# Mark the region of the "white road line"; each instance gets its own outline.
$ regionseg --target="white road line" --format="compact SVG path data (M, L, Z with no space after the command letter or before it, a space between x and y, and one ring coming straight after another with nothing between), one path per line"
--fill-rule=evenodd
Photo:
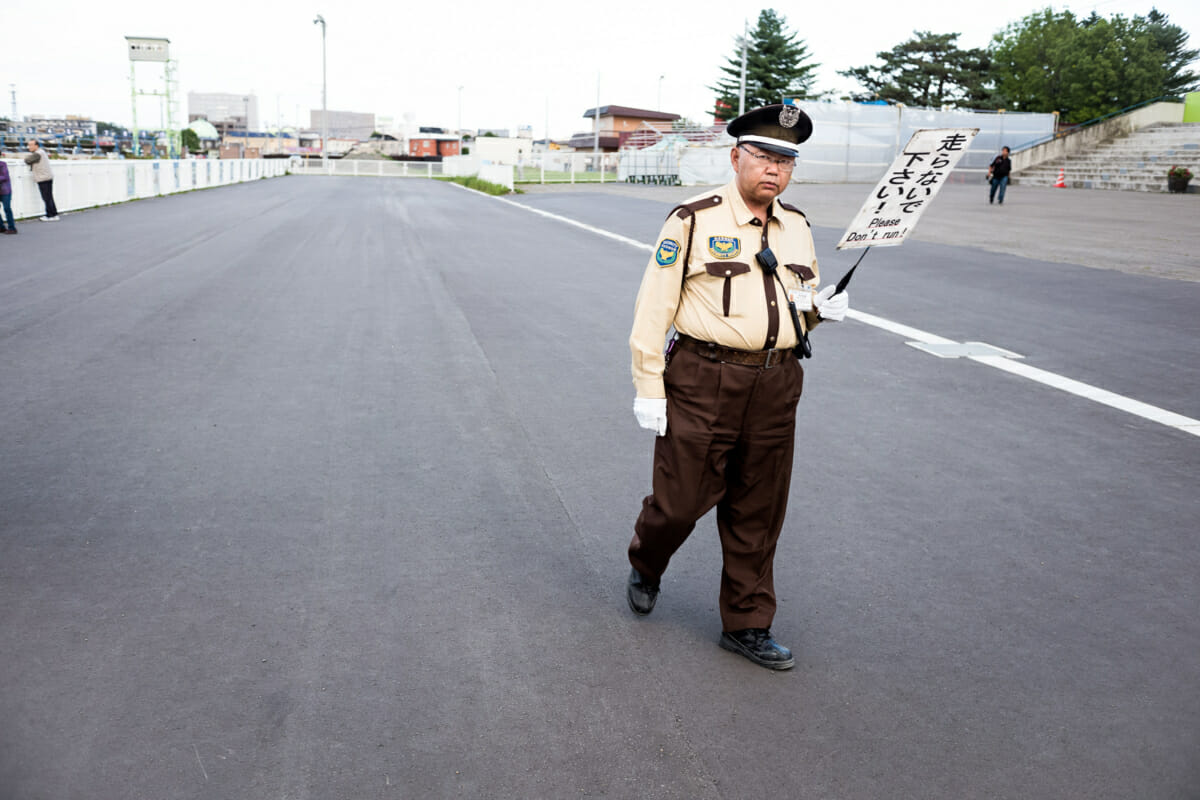
M1200 432L1200 421L1148 404L1034 367L1002 357L994 356L969 356L973 360L1122 411L1199 436Z
M538 209L503 198L497 197L499 201L548 218L574 226L595 234L650 252L655 248L651 245L642 243L627 237L604 230L572 219L567 217Z
M971 360L1113 408L1200 437L1200 421L1084 383L999 356L968 356ZM908 339L930 344L956 344L952 340L857 310L848 310L847 317ZM650 252L654 250L653 246L559 215L499 197L496 200L535 214L583 229L592 233Z
M852 309L848 309L847 317L896 334L902 337L928 344L957 344L957 342L870 314Z

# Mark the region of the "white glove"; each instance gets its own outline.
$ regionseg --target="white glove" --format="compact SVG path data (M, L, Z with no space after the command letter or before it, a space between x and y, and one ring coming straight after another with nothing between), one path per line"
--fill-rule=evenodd
M643 428L655 431L660 436L665 435L667 424L667 403L665 398L660 399L644 398L635 398L633 409L639 425Z
M830 285L818 293L814 298L814 306L818 312L821 319L832 321L843 321L849 307L848 294L845 290L835 295L837 285Z

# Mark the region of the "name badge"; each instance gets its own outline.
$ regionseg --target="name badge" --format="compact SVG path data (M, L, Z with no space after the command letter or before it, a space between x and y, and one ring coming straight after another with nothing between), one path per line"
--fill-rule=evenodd
M801 287L800 289L788 289L788 297L790 301L794 303L798 311L803 312L813 311L813 304L814 290L809 287Z

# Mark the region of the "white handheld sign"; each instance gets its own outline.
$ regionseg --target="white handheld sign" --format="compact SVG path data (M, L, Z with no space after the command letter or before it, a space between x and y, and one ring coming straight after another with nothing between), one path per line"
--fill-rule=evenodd
M944 128L917 130L872 192L838 244L837 250L900 245L914 228L918 219L931 202L978 132L978 128Z

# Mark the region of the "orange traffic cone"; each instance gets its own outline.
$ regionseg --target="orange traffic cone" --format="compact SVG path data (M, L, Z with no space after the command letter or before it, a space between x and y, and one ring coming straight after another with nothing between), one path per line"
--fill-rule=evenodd
M1067 188L1065 181L1065 172L1063 168L1060 168L1056 183L1054 184L1054 188Z

